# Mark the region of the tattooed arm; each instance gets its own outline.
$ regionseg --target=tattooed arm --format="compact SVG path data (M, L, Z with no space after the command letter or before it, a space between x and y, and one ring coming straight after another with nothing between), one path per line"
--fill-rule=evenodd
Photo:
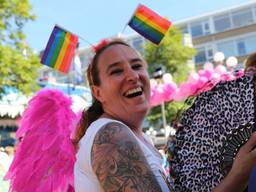
M96 136L94 140L91 156L93 169L97 176L105 192L161 192L161 188L158 183L146 160L142 150L141 150L137 141L133 134L123 125L119 123L114 122L106 125L100 129Z

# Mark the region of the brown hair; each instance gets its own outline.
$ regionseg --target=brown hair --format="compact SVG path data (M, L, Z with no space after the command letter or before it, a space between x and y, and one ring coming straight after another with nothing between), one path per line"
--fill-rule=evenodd
M251 54L250 54L248 58L246 60L245 65L245 69L246 69L250 67L256 67L256 52L255 52Z
M104 111L100 102L92 95L93 100L92 104L88 109L83 111L82 116L78 124L73 141L75 147L78 147L78 143L85 133L90 124L99 118L104 112ZM115 39L108 41L104 41L104 44L101 44L95 49L96 53L92 59L92 60L87 69L87 77L89 84L90 88L94 85L99 86L101 83L99 76L98 61L101 54L109 47L113 45L119 44L131 47L130 45L125 42L121 39Z

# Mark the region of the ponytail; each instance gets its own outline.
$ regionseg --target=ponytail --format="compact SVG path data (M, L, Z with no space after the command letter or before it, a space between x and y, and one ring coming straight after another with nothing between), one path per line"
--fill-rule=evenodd
M77 126L77 127L74 139L73 140L73 144L75 145L76 149L78 148L78 144L80 140L83 136L90 125L93 122L99 118L103 113L104 112L101 103L97 100L95 98L92 104L88 109L83 111L81 118Z

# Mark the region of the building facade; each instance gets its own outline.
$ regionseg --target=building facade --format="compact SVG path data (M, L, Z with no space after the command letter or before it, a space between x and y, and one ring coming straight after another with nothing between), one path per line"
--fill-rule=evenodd
M241 65L246 57L251 53L256 51L256 1L251 1L251 2L236 6L214 12L177 22L176 25L181 29L183 33L187 33L191 34L194 46L197 50L197 54L194 59L195 64L200 68L202 65L208 61L212 61L213 57L216 52L223 52L226 58L233 56L237 57L241 67Z
M193 58L193 62L196 68L198 69L202 68L205 63L213 60L213 57L216 52L223 52L226 58L234 55L238 60L240 68L244 60L249 54L256 51L256 1L250 1L250 2L210 13L209 13L180 21L174 23L183 33L185 37L189 36L192 37L192 42L193 46L197 51L197 55ZM82 48L79 48L76 53L80 59L81 65L82 79L78 80L77 70L74 61L67 76L46 67L43 67L41 71L39 80L56 81L60 83L82 84L86 85L87 84L85 76L85 72L88 64L93 54L90 47L86 47ZM131 45L133 47L140 52L143 53L143 44L146 40L141 36L136 33L124 37ZM185 42L187 38L184 38Z

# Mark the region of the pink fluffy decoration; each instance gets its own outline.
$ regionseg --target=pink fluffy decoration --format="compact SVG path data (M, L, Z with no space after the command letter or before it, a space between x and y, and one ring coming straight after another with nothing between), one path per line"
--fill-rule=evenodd
M22 139L18 146L12 163L4 179L10 179L10 192L69 192L74 191L74 184L73 171L75 159L75 150L71 141L70 136L75 126L77 119L75 114L71 109L71 99L67 97L61 92L57 90L41 90L31 99L27 108L23 114L20 127L15 135L18 139L22 138Z
M193 73L188 77L187 81L183 82L178 86L173 82L165 83L160 84L151 86L151 98L150 103L152 108L153 107L159 105L163 102L178 101L183 101L187 99L187 98L191 96L195 96L203 92L207 91L211 89L218 83L221 81L230 81L240 77L244 75L244 70L242 69L235 73L234 74L226 69L226 67L222 65L218 65L213 69L203 69L198 71L198 73Z
M173 82L169 82L167 83L161 84L153 86L151 86L151 94L150 103L151 107L153 107L159 105L163 102L167 102L173 100L173 95L175 92L177 88L177 85Z

